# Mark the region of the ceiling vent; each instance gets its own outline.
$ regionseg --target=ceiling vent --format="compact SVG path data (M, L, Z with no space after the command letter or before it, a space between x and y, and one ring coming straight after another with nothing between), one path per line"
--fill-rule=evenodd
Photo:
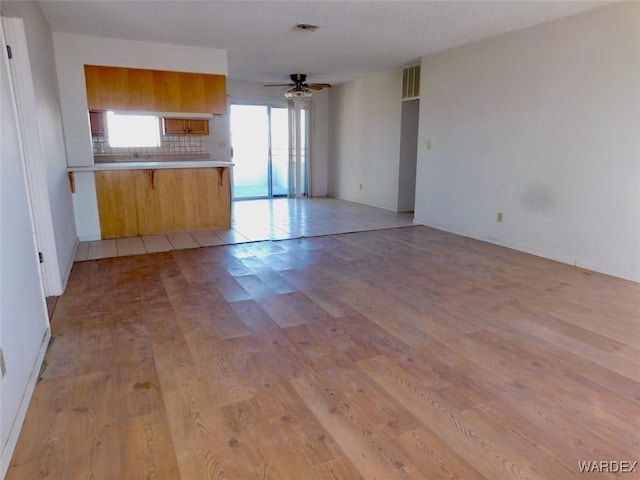
M407 100L418 99L420 95L420 64L403 68L402 87L402 100Z
M294 29L297 30L303 31L312 32L316 31L319 27L316 25L300 23L295 25Z

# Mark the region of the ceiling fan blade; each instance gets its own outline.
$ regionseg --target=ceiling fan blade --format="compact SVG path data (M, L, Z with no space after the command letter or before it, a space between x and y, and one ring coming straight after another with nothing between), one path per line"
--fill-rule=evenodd
M320 90L324 88L331 88L331 85L329 84L323 84L311 83L313 84L304 85L308 88L315 90Z
M324 83L305 83L306 78L306 74L291 74L289 76L293 83L283 84L267 84L262 86L267 87L288 87L290 92L302 92L312 90L320 90L324 88L330 88L332 84Z

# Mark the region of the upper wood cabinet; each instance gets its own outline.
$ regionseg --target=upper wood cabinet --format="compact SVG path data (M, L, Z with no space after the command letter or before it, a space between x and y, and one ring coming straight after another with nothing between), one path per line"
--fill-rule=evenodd
M90 111L89 113L91 134L94 135L104 135L105 131L104 127L105 121L104 116L104 112L100 111Z
M226 114L226 77L222 75L178 72L99 66L85 65L85 77L89 110L118 110Z
M168 118L163 118L163 135L209 135L209 121L205 119Z

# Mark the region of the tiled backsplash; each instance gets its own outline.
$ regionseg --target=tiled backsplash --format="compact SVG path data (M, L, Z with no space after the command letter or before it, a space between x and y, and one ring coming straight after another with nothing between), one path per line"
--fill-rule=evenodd
M130 156L137 153L141 155L171 155L194 154L207 154L209 136L197 135L187 135L161 136L161 147L135 148L122 148L110 147L104 135L94 135L92 138L94 156Z

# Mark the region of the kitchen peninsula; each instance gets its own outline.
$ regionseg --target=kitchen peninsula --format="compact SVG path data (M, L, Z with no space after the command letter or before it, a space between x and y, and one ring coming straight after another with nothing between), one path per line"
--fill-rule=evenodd
M68 115L74 125L70 151L76 152L70 160L67 171L73 196L76 225L80 241L86 241L175 232L229 228L231 224L231 172L233 165L227 158L228 142L226 79L226 63L220 58L197 65L198 72L179 68L188 63L179 55L172 57L176 70L133 68L128 65L115 66L110 59L103 62L78 61L73 70L82 76L86 95L74 95L73 111Z
M94 174L101 234L102 239L181 231L199 230L230 227L231 211L230 168L234 165L229 162L205 160L153 161L97 163L93 165L68 168L72 189L74 188L76 174Z

